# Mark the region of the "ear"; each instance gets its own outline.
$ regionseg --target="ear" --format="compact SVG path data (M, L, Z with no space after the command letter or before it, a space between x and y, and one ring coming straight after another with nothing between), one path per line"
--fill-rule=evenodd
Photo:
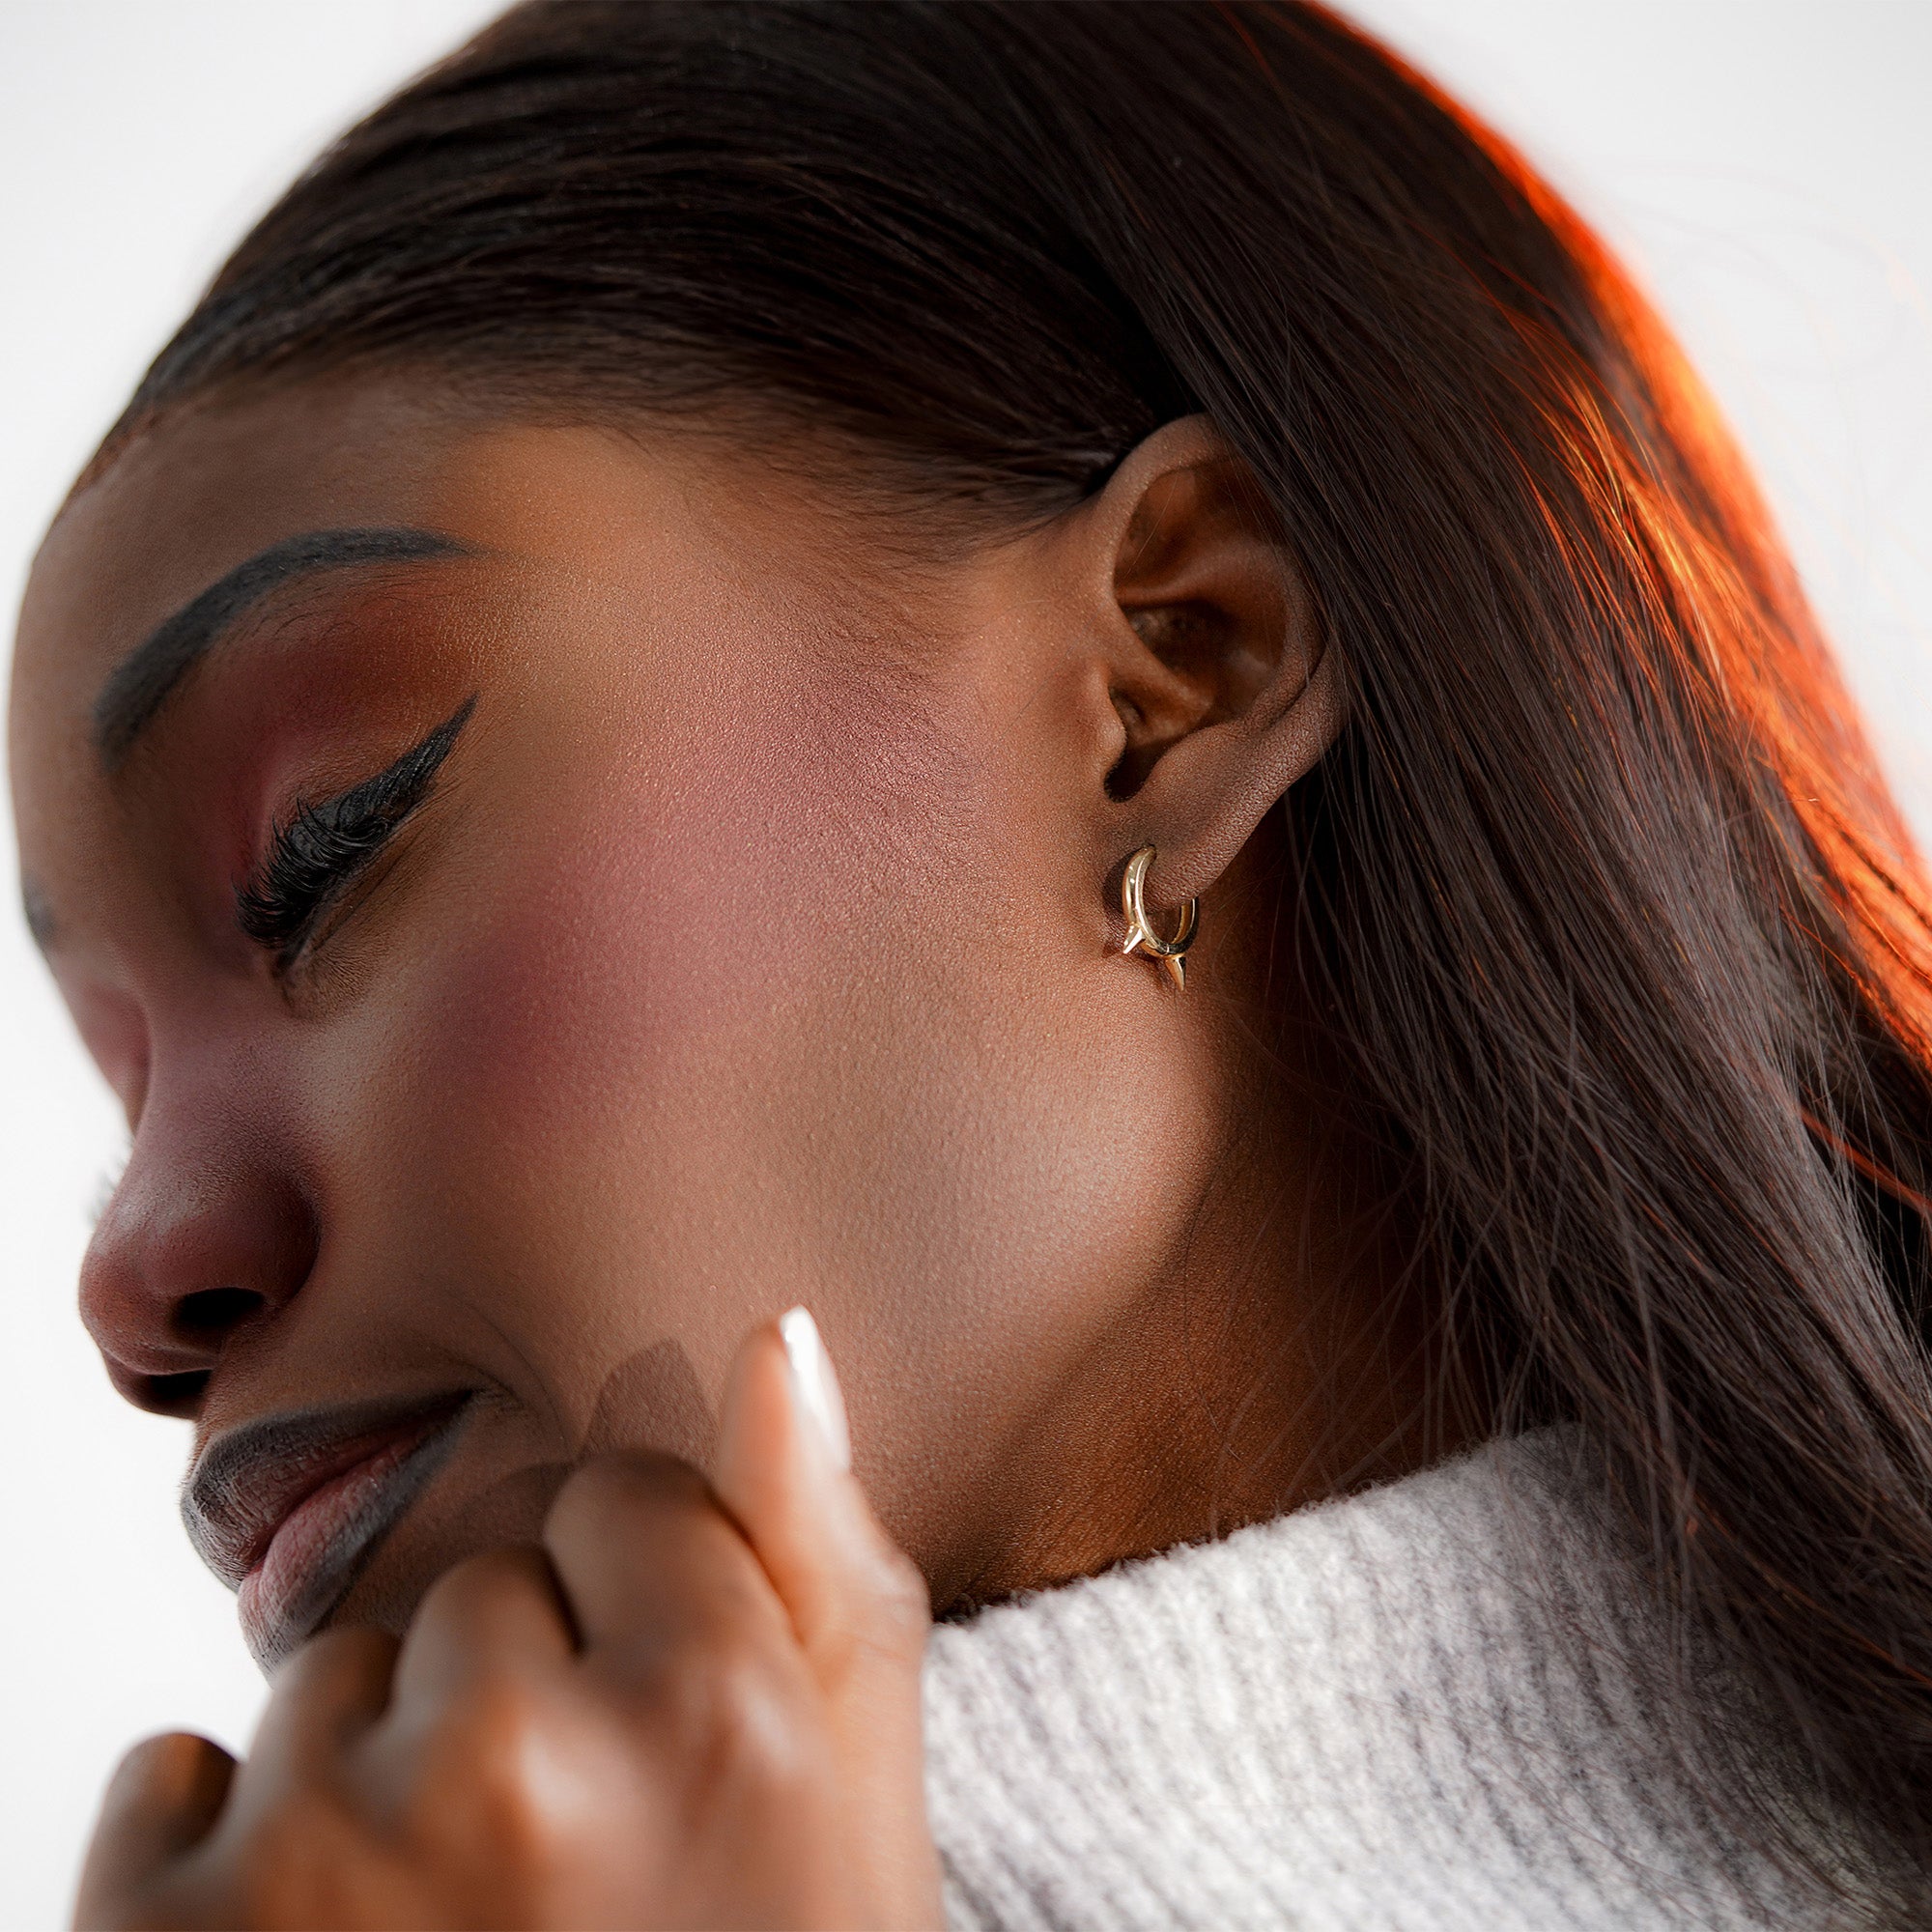
M1167 424L1133 449L1098 496L1066 521L1086 635L1095 640L1122 734L1100 805L1107 836L1122 857L1148 842L1158 848L1148 885L1150 901L1167 907L1203 893L1220 876L1272 807L1322 755L1339 732L1343 712L1339 669L1278 523L1249 468L1203 415Z

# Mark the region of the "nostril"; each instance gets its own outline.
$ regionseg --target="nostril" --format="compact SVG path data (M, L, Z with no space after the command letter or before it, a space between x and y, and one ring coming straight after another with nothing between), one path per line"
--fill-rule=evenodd
M193 1419L210 1378L210 1372L206 1370L134 1378L132 1387L124 1386L123 1392L139 1406L149 1412L187 1419Z
M172 1321L177 1335L182 1341L204 1344L221 1341L244 1323L266 1311L267 1297L259 1292L234 1287L219 1287L190 1293L177 1303ZM163 1377L151 1379L167 1381L185 1380L187 1377Z
M80 1276L80 1313L118 1392L141 1407L189 1416L206 1405L211 1381L232 1343L251 1343L267 1334L278 1312L298 1294L317 1257L318 1234L307 1201L283 1170L260 1168L255 1151L197 1139L210 1129L201 1116L186 1119L151 1096L127 1172L90 1244Z

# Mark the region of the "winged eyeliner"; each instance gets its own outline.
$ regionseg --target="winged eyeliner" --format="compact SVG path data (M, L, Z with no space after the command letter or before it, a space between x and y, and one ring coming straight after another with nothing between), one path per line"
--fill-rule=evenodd
M438 772L475 708L475 696L384 770L330 798L311 804L298 802L290 819L273 827L265 856L236 893L239 923L249 938L274 952L278 971L287 969L307 946L318 917L383 848L394 833L429 796Z

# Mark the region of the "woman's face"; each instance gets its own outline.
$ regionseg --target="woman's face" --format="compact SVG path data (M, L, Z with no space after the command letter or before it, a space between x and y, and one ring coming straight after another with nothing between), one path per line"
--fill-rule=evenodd
M242 1595L257 1652L275 1658L330 1610L396 1626L450 1559L533 1531L566 1468L604 1446L648 1443L702 1460L725 1363L749 1324L801 1299L815 1310L845 1380L862 1475L942 1600L1074 1571L1177 1531L1167 1498L1196 1440L1223 1445L1239 1391L1190 1357L1190 1336L1224 1335L1187 1288L1226 1271L1213 1202L1241 1193L1227 1009L1242 978L1237 918L1222 920L1223 1000L1173 990L1109 946L1108 879L1131 846L1128 805L1105 795L1123 727L1094 656L1078 512L1048 532L927 562L776 467L688 436L504 425L368 379L195 408L141 439L68 506L39 558L21 624L12 731L24 867L36 924L86 1042L128 1108L132 1154L85 1264L83 1313L122 1391L196 1422L189 1529ZM1257 1378L1281 1374L1260 1318L1246 1341Z

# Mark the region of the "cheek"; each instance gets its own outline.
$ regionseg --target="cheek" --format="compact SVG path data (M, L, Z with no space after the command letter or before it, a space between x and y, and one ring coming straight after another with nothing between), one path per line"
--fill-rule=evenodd
M498 1333L573 1436L623 1434L612 1414L630 1365L673 1337L711 1405L747 1325L804 1298L832 1337L860 1429L920 1491L893 1509L909 1538L923 1540L913 1517L954 1508L936 1470L958 1482L1117 1315L1121 1288L1160 1263L1152 1245L1208 1155L1214 1122L1207 1094L1140 1095L1142 1042L1112 1008L1142 978L1119 960L1071 949L1056 891L1030 906L1012 888L1042 870L1000 808L1010 787L976 779L971 754L949 762L915 723L877 707L849 740L762 701L727 723L712 713L671 747L660 731L647 765L612 743L575 784L499 838L472 913L413 983L386 1057L402 1070L390 1159L453 1258L476 1331Z
M506 1330L546 1385L540 1394L580 1431L608 1406L626 1364L668 1335L681 1343L709 1400L745 1327L818 1288L824 1202L864 1191L868 1147L826 1125L851 1077L856 1035L879 1033L878 919L905 922L917 901L895 888L889 851L926 847L923 833L891 825L875 795L889 734L876 718L867 763L820 754L798 716L748 698L728 721L708 708L683 732L577 734L572 778L486 836L487 866L466 861L440 937L412 958L403 998L382 1001L384 1037L358 1042L363 1063L384 1065L384 1156L447 1251L480 1326Z

